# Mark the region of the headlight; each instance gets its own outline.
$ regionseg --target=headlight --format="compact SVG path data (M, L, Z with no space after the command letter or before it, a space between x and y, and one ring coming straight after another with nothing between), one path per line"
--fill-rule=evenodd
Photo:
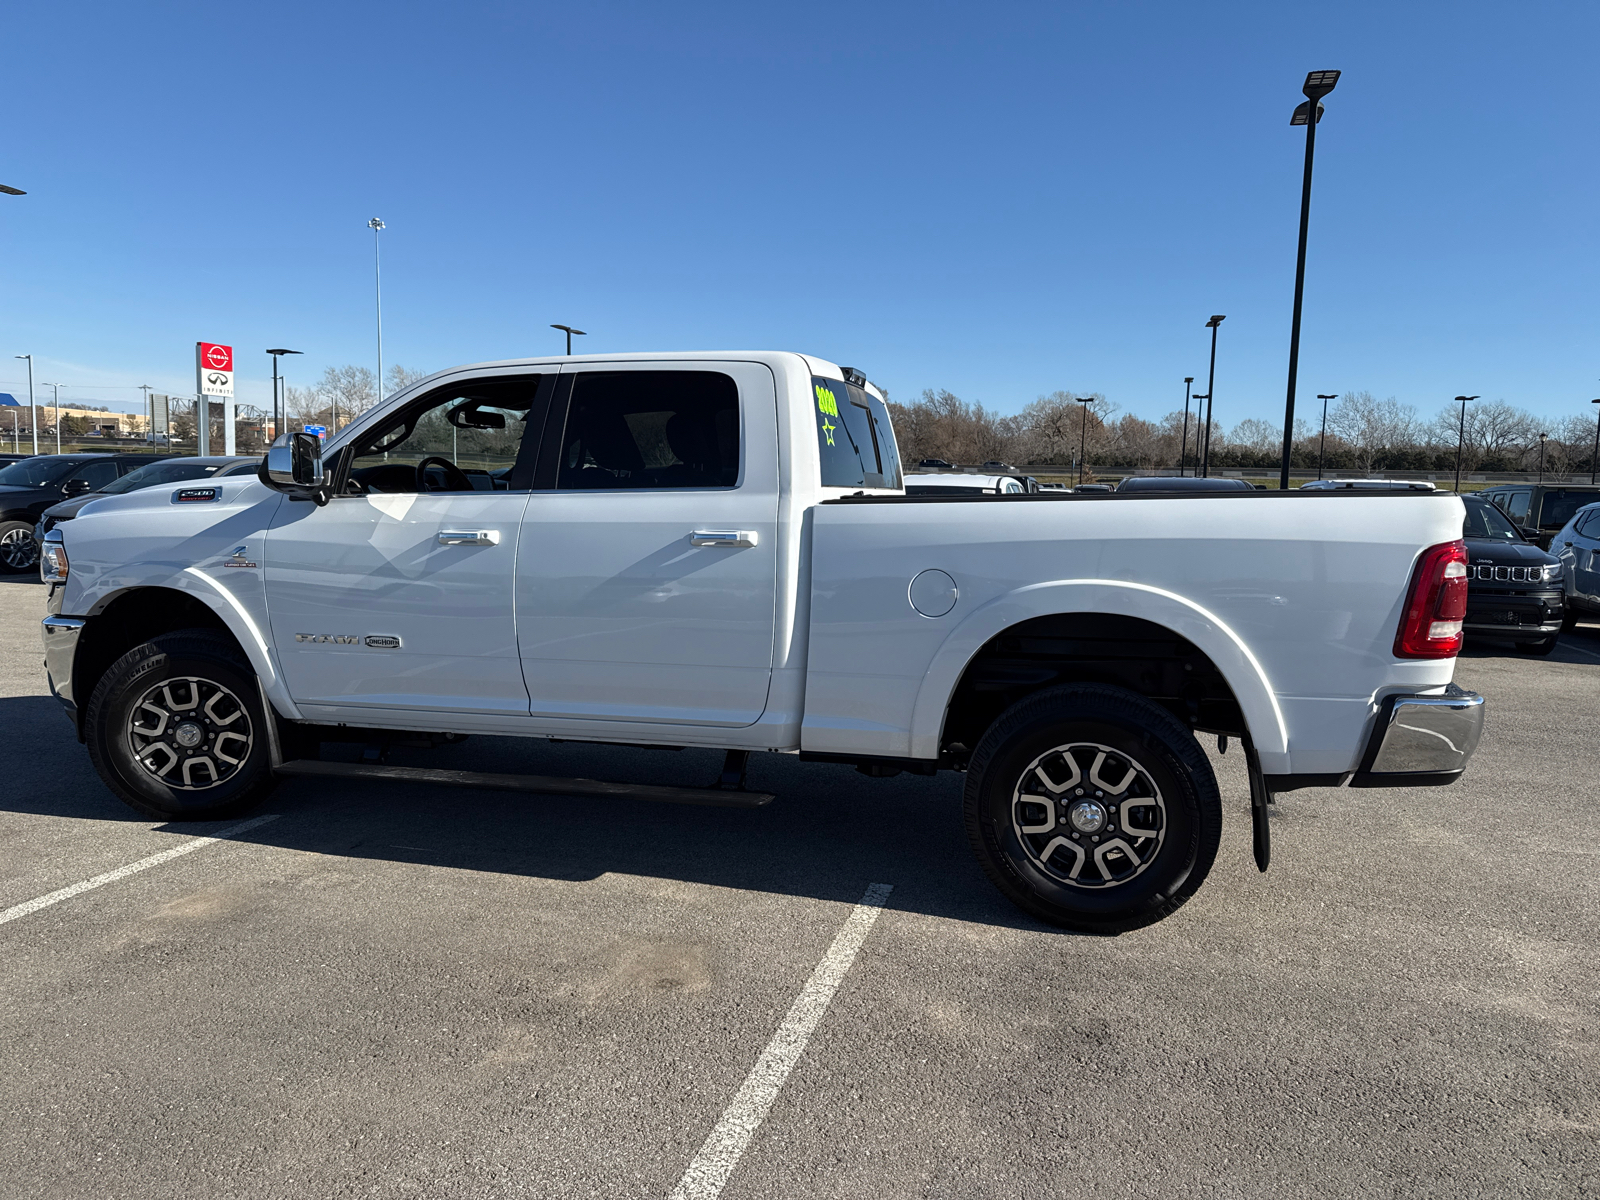
M41 545L40 561L40 571L42 580L47 583L60 583L67 579L69 572L69 561L60 535L52 531Z
M1546 566L1544 572L1544 579L1551 582L1560 581L1563 577L1563 564L1558 561L1557 563Z

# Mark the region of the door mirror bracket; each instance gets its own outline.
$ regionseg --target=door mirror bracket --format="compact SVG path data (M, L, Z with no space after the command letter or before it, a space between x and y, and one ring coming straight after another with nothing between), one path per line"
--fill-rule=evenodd
M281 434L270 446L258 470L258 477L269 487L292 496L311 499L319 506L327 505L330 497L327 475L322 458L322 444L319 436L301 431Z

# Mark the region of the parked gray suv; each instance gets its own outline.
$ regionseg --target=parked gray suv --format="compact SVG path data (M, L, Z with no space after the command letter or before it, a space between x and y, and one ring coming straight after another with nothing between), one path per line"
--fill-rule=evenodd
M1564 627L1570 629L1581 619L1600 619L1600 501L1578 509L1571 518L1552 538L1549 551L1561 561L1565 569L1565 609Z

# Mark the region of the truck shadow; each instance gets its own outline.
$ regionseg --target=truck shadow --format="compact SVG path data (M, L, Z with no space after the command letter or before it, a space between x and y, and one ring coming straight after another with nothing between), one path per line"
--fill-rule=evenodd
M961 821L962 775L868 779L844 765L801 763L793 755L759 754L750 757L749 787L778 794L770 805L755 809L713 808L641 801L516 794L378 781L285 779L259 810L282 817L249 832L246 841L316 854L391 861L582 883L613 873L855 903L870 882L893 883L895 908L956 920L1020 929L1046 929L1011 906L986 880L968 848ZM723 764L720 751L672 751L476 736L464 743L435 750L396 749L388 761L406 765L695 786L711 784ZM47 696L0 697L0 718L16 744L31 747L0 793L0 810L81 820L144 823L101 784L55 700ZM158 828L178 838L214 832L220 823L170 823Z

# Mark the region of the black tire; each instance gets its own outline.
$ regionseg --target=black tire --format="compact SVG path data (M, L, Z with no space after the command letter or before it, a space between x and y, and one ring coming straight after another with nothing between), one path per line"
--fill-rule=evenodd
M37 568L39 551L33 525L24 521L11 520L0 522L0 573L19 574Z
M1222 823L1220 795L1210 764L1189 730L1167 711L1132 691L1106 685L1073 685L1043 691L1014 704L988 729L969 762L965 792L965 829L980 863L992 882L1021 909L1045 921L1080 932L1113 934L1149 925L1173 913L1200 887L1216 858ZM1098 772L1106 761L1130 772L1110 781ZM1105 842L1094 829L1095 810L1099 810ZM1054 791L1038 781L1054 772ZM1067 854L1076 855L1076 882ZM1133 805L1139 797L1152 800L1150 806Z
M1570 632L1576 629L1580 619L1578 611L1570 605L1564 609L1562 623L1562 630L1565 632Z
M237 815L256 805L276 784L270 768L267 728L254 672L235 644L224 635L208 630L187 630L164 634L127 652L108 669L93 690L85 716L86 741L94 767L109 788L137 811L162 820L211 820Z
M1553 635L1535 642L1517 642L1517 650L1522 653L1540 656L1546 656L1553 652L1559 642L1559 635Z

